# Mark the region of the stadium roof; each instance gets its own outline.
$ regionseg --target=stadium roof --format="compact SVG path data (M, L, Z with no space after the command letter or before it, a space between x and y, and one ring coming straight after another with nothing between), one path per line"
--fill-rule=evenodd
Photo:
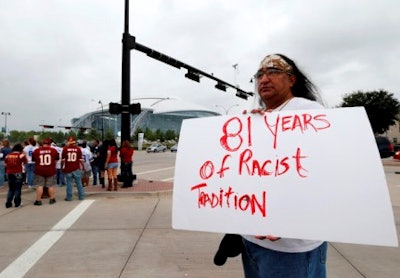
M152 110L154 114L173 112L182 111L203 111L215 113L216 115L220 114L203 106L188 102L175 98L138 98L131 101L133 103L140 103L142 109L147 109Z

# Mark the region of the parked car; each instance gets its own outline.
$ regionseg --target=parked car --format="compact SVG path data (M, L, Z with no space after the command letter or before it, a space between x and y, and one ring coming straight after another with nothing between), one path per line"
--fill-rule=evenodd
M158 144L152 144L151 146L147 147L146 151L147 153L154 152L154 153L157 152L164 152L168 149L167 148L165 145L157 143Z
M178 148L178 144L174 144L176 145L173 145L170 149L171 152L177 152Z
M395 152L394 151L394 147L393 145L387 137L383 136L375 136L375 138L380 155L381 158L386 158L394 156Z

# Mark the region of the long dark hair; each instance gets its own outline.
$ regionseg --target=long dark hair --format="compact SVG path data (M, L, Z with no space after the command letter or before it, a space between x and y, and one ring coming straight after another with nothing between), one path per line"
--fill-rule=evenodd
M292 93L295 97L299 97L320 102L322 101L317 88L310 80L297 66L294 61L284 55L280 54L275 54L278 55L288 63L292 68L292 74L296 77L296 81L292 88Z
M295 83L292 88L292 94L296 97L300 97L311 100L316 101L323 105L323 101L319 93L317 88L311 81L297 66L293 60L282 54L274 54L279 56L289 64L292 68L292 73L296 78ZM263 108L265 105L262 99L258 98L258 105L261 105ZM258 93L254 94L259 97Z
M18 143L19 144L15 144L12 149L13 152L22 152L23 149L22 144Z

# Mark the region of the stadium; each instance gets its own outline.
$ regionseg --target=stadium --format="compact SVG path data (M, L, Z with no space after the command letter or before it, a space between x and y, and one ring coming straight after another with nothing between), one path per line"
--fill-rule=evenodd
M174 98L139 98L131 100L131 103L141 103L141 113L137 115L131 115L131 136L133 136L136 130L140 128L142 130L148 129L165 131L172 130L179 134L181 126L184 119L222 115L219 113L208 109L202 106L184 101ZM115 137L119 137L121 128L121 119L120 115L116 115L110 114L108 105L107 105L98 110L87 113L77 118L72 119L72 125L75 127L89 128L101 131L102 129L114 132Z

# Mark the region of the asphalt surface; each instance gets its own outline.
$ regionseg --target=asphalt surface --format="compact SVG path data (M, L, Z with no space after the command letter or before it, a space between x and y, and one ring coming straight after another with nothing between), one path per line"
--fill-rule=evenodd
M174 230L171 226L172 192L172 182L166 182L150 180L138 180L134 187L111 192L106 191L99 186L86 187L87 195L86 201L78 201L76 197L72 202L64 201L65 187L57 187L57 203L49 206L48 199L44 199L41 207L33 206L34 190L23 187L23 206L19 208L0 208L0 248L0 277L193 277L243 277L240 257L230 258L224 266L213 265L213 258L223 234ZM327 268L329 277L400 277L400 248L333 243L329 243ZM384 160L385 171L392 202L398 235L400 220L400 173L400 163ZM0 196L5 199L6 188L0 190Z

